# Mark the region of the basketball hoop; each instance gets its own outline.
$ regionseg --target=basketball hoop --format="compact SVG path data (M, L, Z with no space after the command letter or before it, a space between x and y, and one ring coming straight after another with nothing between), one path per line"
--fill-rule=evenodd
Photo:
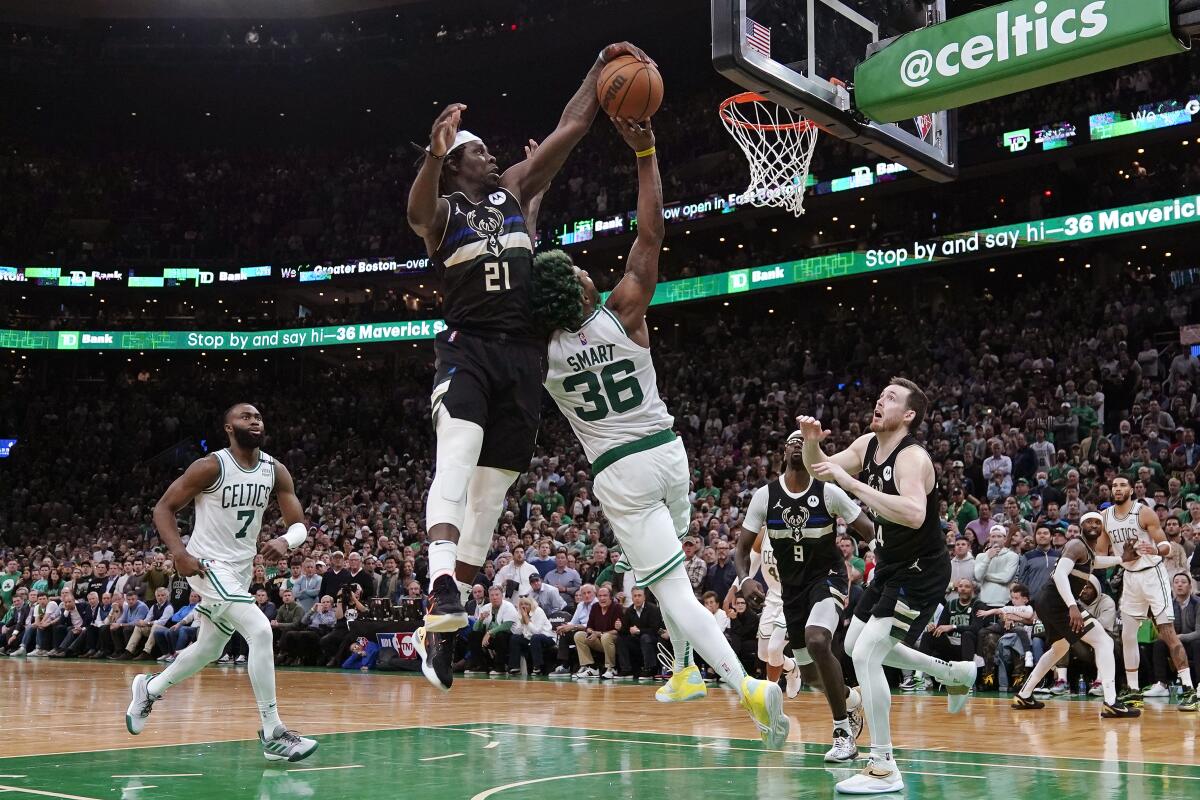
M745 92L726 99L719 105L719 115L726 129L739 145L748 161L750 169L750 182L746 190L750 203L757 207L771 206L786 209L799 218L804 212L803 203L808 176L819 129L816 123L753 92Z

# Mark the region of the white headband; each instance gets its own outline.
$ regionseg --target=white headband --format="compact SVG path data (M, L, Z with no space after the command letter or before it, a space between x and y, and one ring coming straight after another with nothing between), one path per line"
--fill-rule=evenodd
M1080 525L1089 520L1090 519L1094 519L1103 525L1103 516L1096 512L1087 512L1080 517Z
M448 155L456 149L471 142L482 142L481 138L468 131L460 129L456 134L455 139L453 143L445 155ZM427 146L425 151L429 152L431 149Z

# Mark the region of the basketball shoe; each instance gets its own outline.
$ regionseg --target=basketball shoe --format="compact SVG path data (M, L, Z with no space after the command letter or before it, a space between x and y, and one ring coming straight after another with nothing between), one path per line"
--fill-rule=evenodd
M769 749L776 750L781 749L786 742L790 731L790 721L783 709L783 692L777 683L747 677L742 680L742 705L752 716L763 740Z
M969 698L969 694L975 683L978 673L978 668L972 661L959 661L951 663L950 671L945 686L947 693L949 713L957 713L961 711Z
M707 688L698 668L694 665L690 665L684 669L672 674L671 678L655 692L655 699L659 702L667 703L682 702L705 697L707 693Z
M434 633L422 626L413 633L413 645L421 659L422 672L434 686L444 691L449 691L453 681L452 661L453 651L453 633Z
M1041 701L1031 698L1026 698L1017 693L1014 697L1010 707L1016 710L1037 710L1045 708L1045 703Z
M893 758L872 755L867 764L859 773L836 784L836 791L848 794L878 794L901 791L904 787L903 778Z
M859 752L851 731L839 727L834 730L832 748L824 755L824 762L829 763L846 763L854 760L858 757Z
M1135 718L1140 716L1141 712L1138 708L1127 705L1120 697L1112 704L1104 703L1100 715L1103 718Z
M785 673L786 681L786 694L787 698L792 699L798 695L802 685L802 678L800 664L793 662L793 668Z
M447 574L440 576L434 580L428 600L429 609L424 618L425 623L424 628L431 633L453 633L465 626L468 620L463 604L461 592L457 582L453 576Z
M150 714L154 703L160 698L150 696L147 686L152 675L140 674L134 678L132 685L132 699L127 709L125 719L128 732L132 735L139 735L144 728L146 720Z
M318 748L319 744L316 740L302 737L280 725L274 731L271 738L267 738L262 730L257 731L265 759L272 761L281 761L296 762L308 757Z

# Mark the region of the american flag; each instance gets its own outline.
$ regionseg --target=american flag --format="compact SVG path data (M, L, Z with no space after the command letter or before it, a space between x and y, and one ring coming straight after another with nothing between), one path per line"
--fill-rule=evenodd
M758 23L747 17L746 20L746 41L749 46L767 58L771 58L771 29Z

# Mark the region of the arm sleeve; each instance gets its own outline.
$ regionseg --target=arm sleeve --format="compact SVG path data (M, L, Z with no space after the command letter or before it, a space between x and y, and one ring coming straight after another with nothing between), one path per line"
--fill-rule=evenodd
M861 507L851 499L849 495L839 486L833 483L825 483L824 494L827 508L834 514L844 519L848 525L853 522L863 513Z
M766 485L756 490L748 506L742 522L742 527L756 535L766 521L769 489Z
M1096 555L1093 560L1094 569L1101 570L1108 569L1112 567L1119 566L1122 562L1120 556L1111 555L1109 556L1104 556Z
M1052 577L1060 596L1068 607L1073 606L1077 606L1077 602L1071 592L1068 576L1077 563L1065 557L1061 557L1057 563Z

